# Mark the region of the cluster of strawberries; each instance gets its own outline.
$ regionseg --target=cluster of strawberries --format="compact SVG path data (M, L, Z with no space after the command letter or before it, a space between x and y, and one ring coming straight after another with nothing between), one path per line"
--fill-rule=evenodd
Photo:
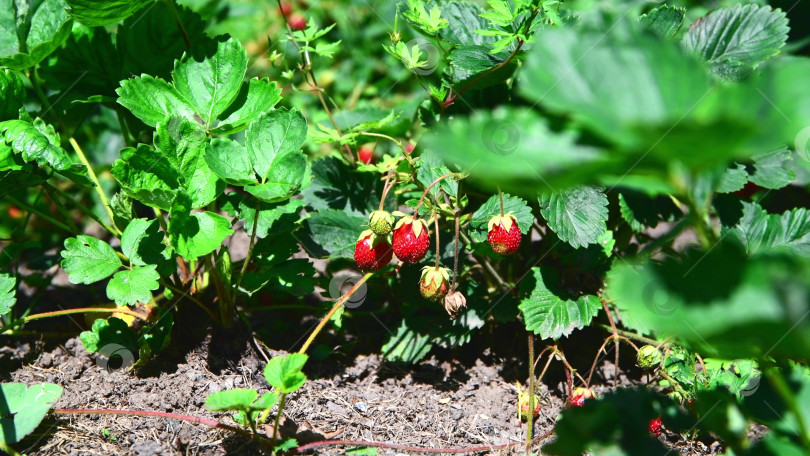
M424 258L430 245L429 229L426 221L415 216L404 215L394 224L394 216L387 211L379 210L369 214L369 229L361 233L355 247L354 257L359 269L366 271L377 271L389 263L395 254L401 262L416 264ZM493 251L502 255L514 254L520 245L522 233L514 216L507 214L492 217L488 224L488 241ZM426 265L420 280L420 291L423 297L432 301L446 300L450 289L450 269Z

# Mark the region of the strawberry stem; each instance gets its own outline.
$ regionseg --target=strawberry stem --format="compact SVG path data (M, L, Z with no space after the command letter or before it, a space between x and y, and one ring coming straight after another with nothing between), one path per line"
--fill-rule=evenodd
M529 412L527 416L526 452L527 456L531 454L532 438L533 422L535 407L535 388L534 365L534 342L533 333L528 332L529 381Z
M384 186L381 196L378 211L382 211L384 207L384 203L388 193L393 186L394 182L389 185L390 178L395 174L395 170L391 170L388 174L385 179Z
M436 240L436 248L435 269L437 270L439 269L440 259L440 241L439 230L438 215L434 219L435 234Z
M503 194L499 187L498 190L500 206L500 213L501 217L504 217L505 213L504 214L504 209Z
M460 228L460 220L457 210L454 219L454 258L453 275L452 284L450 288L451 291L455 291L457 283L458 268L459 258L459 250L460 246L459 242Z
M460 176L460 174L451 172L443 175L434 180L424 191L419 200L414 210L414 214L413 218L417 220L419 210L426 196L431 189L437 184L444 179L453 176Z

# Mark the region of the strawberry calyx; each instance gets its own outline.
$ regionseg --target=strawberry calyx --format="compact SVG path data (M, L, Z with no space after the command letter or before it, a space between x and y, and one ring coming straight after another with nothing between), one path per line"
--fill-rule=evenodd
M432 266L427 266L422 269L422 274L420 280L420 292L424 298L433 301L437 301L443 299L447 294L449 289L450 271L448 268L440 268Z

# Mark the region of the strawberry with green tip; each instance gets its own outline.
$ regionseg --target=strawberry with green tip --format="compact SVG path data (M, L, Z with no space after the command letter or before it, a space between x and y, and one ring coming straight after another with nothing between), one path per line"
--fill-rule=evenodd
M580 387L574 389L570 398L569 403L571 406L582 407L586 399L590 399L595 397L595 393L591 389Z
M386 236L377 236L370 230L365 230L360 235L356 244L354 255L355 260L359 268L364 271L376 271L381 269L391 261L393 253L392 247Z
M369 217L369 226L372 232L380 236L384 236L391 233L394 221L393 216L388 212L383 210L379 210L371 213Z
M510 214L492 217L488 223L488 241L493 251L501 255L509 255L513 254L518 250L521 240L522 234L515 217Z
M426 299L432 301L438 301L444 298L447 294L449 290L449 278L450 270L447 268L439 268L431 266L425 266L420 279L420 294Z
M519 392L518 403L517 407L519 419L523 422L527 422L529 417L530 407L530 398L529 392ZM533 395L533 400L534 410L532 411L532 415L535 419L539 415L541 407L540 403L540 399L537 395Z
M428 228L427 224L424 220L416 219L409 215L404 215L396 224L393 230L393 245L394 253L401 261L409 263L416 263L423 259L425 256L430 244Z

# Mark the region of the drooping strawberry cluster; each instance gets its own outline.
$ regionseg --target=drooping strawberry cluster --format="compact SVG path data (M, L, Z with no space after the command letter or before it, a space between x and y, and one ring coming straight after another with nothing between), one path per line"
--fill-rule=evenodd
M509 214L492 217L488 223L488 234L487 239L493 251L501 255L510 255L516 253L520 245L522 234L515 217Z

